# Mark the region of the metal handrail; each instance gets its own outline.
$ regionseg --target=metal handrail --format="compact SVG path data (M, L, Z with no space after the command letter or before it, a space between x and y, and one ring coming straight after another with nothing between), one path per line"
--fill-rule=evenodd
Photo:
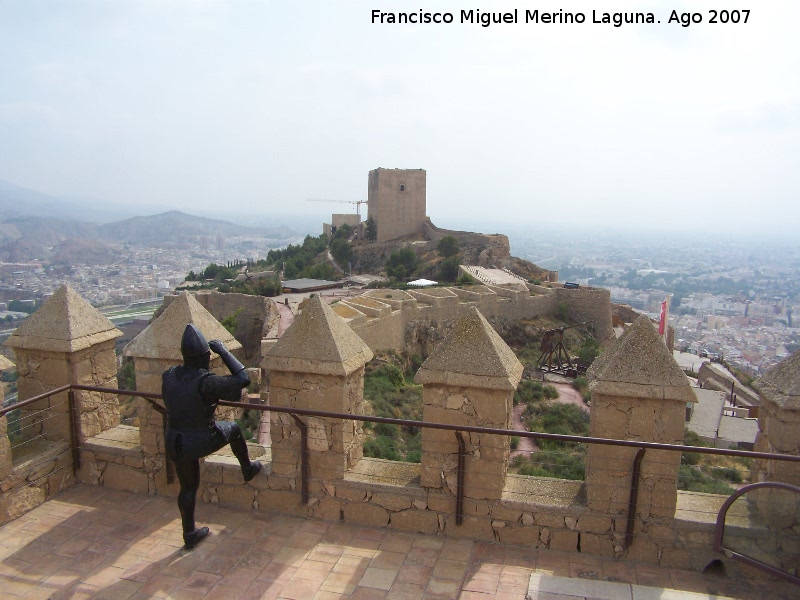
M755 489L766 488L784 489L800 495L800 487L782 482L757 482L742 487L726 499L719 511L715 527L713 547L714 551L722 553L729 557L777 576L795 584L800 584L800 577L787 572L768 564L737 552L723 546L725 522L728 509L741 496Z
M310 469L308 445L307 425L299 416L350 420L454 431L458 448L456 521L459 525L463 520L463 498L466 450L462 433L473 433L590 444L621 446L639 449L633 460L631 488L629 498L626 537L626 546L632 542L637 503L641 464L647 449L710 454L792 462L800 462L800 456L748 451L602 438L512 430L361 415L220 400L218 405L290 414L301 431L301 500L305 505L310 499L309 489ZM155 400L163 400L163 394L76 384L70 384L57 388L0 410L0 417L11 411L65 391L69 392L71 425L72 429L73 470L76 471L80 463L78 448L80 440L80 419L72 390L94 391L145 398L161 416L166 430L168 411ZM166 460L167 482L172 483L174 476L171 461ZM729 497L727 505L733 501ZM259 396L250 396L253 400Z

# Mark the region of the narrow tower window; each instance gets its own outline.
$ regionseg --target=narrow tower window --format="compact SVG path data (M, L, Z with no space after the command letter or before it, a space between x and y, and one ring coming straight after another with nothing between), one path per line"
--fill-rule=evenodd
M404 192L405 190L405 186L406 185L402 184L400 186L400 192Z

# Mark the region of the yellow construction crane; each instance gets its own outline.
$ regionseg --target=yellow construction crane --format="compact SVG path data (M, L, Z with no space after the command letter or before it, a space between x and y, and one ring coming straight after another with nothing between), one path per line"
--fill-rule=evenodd
M357 213L360 218L360 205L369 203L365 200L354 201L342 200L320 199L307 199L306 201L320 202L333 203L344 203L355 204L357 207Z

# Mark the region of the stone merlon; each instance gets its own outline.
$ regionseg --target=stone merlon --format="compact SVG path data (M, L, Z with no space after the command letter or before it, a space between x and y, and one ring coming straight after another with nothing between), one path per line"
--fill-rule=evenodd
M23 322L3 345L13 348L71 353L85 349L97 344L120 337L122 333L103 315L67 284L60 288L34 313Z
M800 349L768 371L765 375L756 382L755 386L763 397L786 410L800 410Z
M191 323L197 326L208 340L220 339L230 351L238 350L242 346L191 294L183 293L166 308L163 313L125 347L124 356L181 361L180 342L185 326Z
M323 375L348 375L372 359L373 353L364 341L318 296L311 299L301 313L265 357L265 367L270 370L312 373Z
M590 383L589 390L602 394L640 398L647 398L693 402L697 401L686 376L682 371L647 316L643 315L639 318L595 360L587 373Z
M523 367L513 352L476 308L472 306L465 316L458 321L452 330L423 364L415 377L415 383L507 390L515 390L522 376Z

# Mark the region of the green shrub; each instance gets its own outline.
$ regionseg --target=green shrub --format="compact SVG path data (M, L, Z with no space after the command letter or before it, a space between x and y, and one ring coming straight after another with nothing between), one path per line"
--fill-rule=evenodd
M516 450L519 446L520 441L520 437L518 436L512 436L510 442L510 446L511 450Z
M696 433L687 429L684 434L684 444L689 446L702 447L707 447L706 443L702 441ZM698 453L686 452L681 453L681 463L684 465L688 465L695 466L699 464L702 455Z
M569 317L569 308L567 304L563 301L556 304L556 308L554 314L556 318L562 321L567 321Z
M395 438L399 437L399 426L394 424L380 423L374 423L374 430L377 436L382 436L391 438Z
M413 420L422 420L422 402L421 395L422 387L413 383L413 376L422 360L421 357L409 357L401 353L389 353L369 363L364 382L364 398L372 407L372 412L375 416ZM394 460L417 462L421 459L421 437L419 428L381 423L365 424L364 429L370 432L373 437L364 442L364 456Z
M394 279L404 279L411 276L417 268L419 264L419 259L413 249L406 247L391 253L385 265L387 274Z
M589 432L589 415L574 404L542 403L540 404L529 404L524 414L527 418L527 424L530 431L535 431L565 435L587 436Z
M681 490L715 494L729 495L735 492L730 486L716 479L707 476L701 472L698 468L688 465L681 465L679 470L678 481L678 489Z
M581 345L578 351L578 359L581 366L588 368L593 362L600 352L600 345L592 338L586 338Z
M741 473L736 468L730 467L724 467L718 468L712 467L710 470L710 474L714 479L723 480L735 483L741 483L743 480Z
M471 275L464 273L457 279L456 283L458 286L469 285L473 285L475 282L474 278Z
M548 451L543 451L533 454L530 460L520 461L519 474L531 476L551 477L574 480L583 480L585 472L585 459L582 455Z
M441 256L446 258L456 256L460 251L459 241L453 236L448 235L442 238L437 245L437 250Z
M559 397L559 393L556 387L548 384L543 387L543 392L544 398L550 400L554 400Z
M514 395L514 404L518 404L536 402L540 401L546 398L558 398L558 390L553 386L549 385L545 386L540 381L524 380L520 382ZM550 391L545 389L550 387Z
M402 456L397 452L394 441L390 438L379 436L365 441L363 447L364 456L375 458L379 458L398 461L402 460Z

